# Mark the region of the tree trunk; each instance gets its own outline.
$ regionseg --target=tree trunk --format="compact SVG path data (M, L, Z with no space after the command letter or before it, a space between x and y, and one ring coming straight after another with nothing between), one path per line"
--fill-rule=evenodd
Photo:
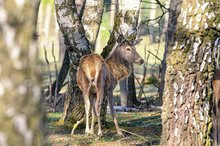
M92 0L88 1L86 1L86 6L84 6L84 1L77 0L77 16L78 14L80 21L82 18L82 23L86 33L86 38L88 39L91 52L93 53L96 40L96 38L98 34L101 22L102 15L103 11L103 1L101 0L96 1L96 2ZM64 81L66 79L68 71L69 71L69 58L65 53L63 61L58 77L58 88L57 92L59 93ZM54 81L52 91L52 95L56 94L55 93L55 89L56 81ZM47 91L46 95L49 95ZM66 104L64 105L68 105L70 104ZM90 11L93 10L93 12ZM68 100L65 101L68 102ZM92 14L94 15L91 15Z
M127 99L128 97L127 101L128 107L134 107L134 105L138 105L137 106L141 103L137 100L136 93L135 81L134 83L135 80L133 72L129 77L128 80L128 88L129 89L128 92L129 90L128 95Z
M98 1L91 0L87 0L86 3L82 19L82 22L85 29L86 35L87 39L88 38L92 51L92 53L95 49L95 46L96 40L98 36L99 30L101 23L103 13L104 9L104 7L103 0L96 0Z
M139 9L140 1L134 1L130 0L128 1L121 1L117 4L119 4L119 6L115 14L113 30L110 36L110 38L108 42L107 41L107 46L104 48L102 53L101 54L105 59L116 43L115 33L121 33L126 36L128 40L132 41L136 39L137 32L137 28L139 13ZM122 97L122 101L127 101L126 105L131 102L133 103L133 100L137 101L135 92L134 77L130 76L132 77L128 80L127 78L128 82L126 85L125 82L121 82L120 85L123 89L130 89L127 91L132 91L125 93L124 91L120 91L126 94L123 94ZM126 100L129 98L125 95L131 94L129 100L130 98L130 101ZM125 106L125 103L123 102L124 103L121 102L122 105ZM128 84L129 84L130 84L130 88L128 88ZM132 6L131 4L132 2Z
M155 0L150 0L150 8L151 6L150 11L150 18L151 22L150 20L149 24L148 28L149 26L149 32L150 42L151 44L155 43L155 20L154 20L156 17L156 11L157 5Z
M215 1L209 2L205 2L201 0L194 1L186 0L182 2L180 14L177 19L177 25L174 31L174 36L170 44L167 59L167 69L165 77L165 90L163 98L162 121L163 127L161 145L171 146L172 145L176 146L201 145L213 145L212 132L217 127L212 126L213 122L212 115L213 111L212 104L212 93L211 82L213 77L213 73L216 67L214 61L216 56L215 45L220 35L220 27L216 24L220 24L220 18L219 2Z
M159 104L162 104L162 100L164 89L165 79L166 65L166 61L168 50L168 48L172 39L173 39L173 35L177 22L177 18L180 12L180 7L179 9L180 2L179 2L175 0L170 0L170 6L169 6L171 10L169 12L169 17L166 28L168 28L165 31L166 34L165 39L165 47L163 57L162 64L161 75L161 79L159 89Z
M37 9L40 1L19 1L9 0L0 3L1 16L0 23L0 51L1 49L0 58L0 128L0 145L3 146L11 145L22 146L33 146L31 145L39 146L46 145L45 135L44 115L43 111L40 105L41 95L39 78L41 77L37 65L36 30Z
M72 126L76 122L81 120L84 116L84 103L81 92L76 84L76 72L80 57L86 54L91 52L90 45L93 46L95 41L92 41L97 38L92 37L98 33L100 22L101 24L101 19L103 11L103 1L101 0L97 1L93 1L94 5L98 5L95 7L99 10L92 12L88 10L91 5L91 1L86 1L89 2L85 5L85 9L82 15L87 15L87 20L84 21L85 25L85 30L82 23L81 22L81 18L79 13L78 15L76 8L75 3L69 0L65 1L61 0L57 0L55 3L58 22L65 39L65 45L67 46L70 62L70 71L69 69L70 79L64 105L64 112L60 121L60 122L64 122L65 126ZM89 28L93 30L85 35L85 31L89 32ZM62 15L64 10L66 16ZM92 23L96 20L96 24ZM96 27L94 28L92 29L92 27ZM87 36L89 39L88 41ZM95 10L95 8L92 9Z
M64 36L65 44L67 48L69 56L70 61L69 72L70 77L66 96L66 99L75 101L73 105L65 107L63 116L66 123L70 122L69 126L73 126L73 122L79 121L77 120L83 117L80 117L74 116L75 120L70 120L69 116L69 112L74 106L74 108L79 107L78 110L82 107L84 107L83 100L81 92L79 92L79 89L76 84L76 76L77 68L79 61L80 57L86 54L90 53L89 43L86 37L85 36L85 32L77 13L77 9L74 1L68 0L56 0L55 3L57 18L58 23L60 27L60 29ZM75 113L77 110L76 108ZM80 112L81 114L81 109Z
M108 41L106 46L104 47L102 52L101 54L105 59L108 55L110 51L111 52L112 49L116 43L116 38L115 33L121 33L126 36L128 40L132 40L131 41L136 39L137 32L137 28L139 12L139 7L140 1L127 0L123 0L119 2L116 1L116 4L120 5L118 6L114 6L116 7L116 11L114 19L114 23L113 30Z
M127 103L128 93L128 79L126 79L128 78L124 79L119 82L120 88L120 93L121 105L124 110L127 106L128 108L128 101Z
M133 72L134 73L133 65L132 67L132 71L133 70L131 75L127 78L128 82L127 86L128 90L126 91L128 91L127 96L128 94L127 101L127 106L129 107L133 107L135 105L139 105L139 101L137 100L136 93L135 80ZM134 30L137 30L138 21L140 8L139 9L140 4L140 0L139 3L137 1L135 5L134 4L132 9L132 6L130 9L134 10L133 11L133 13L128 13L124 18L124 22L121 23L121 28L123 28L125 24L128 25L132 25ZM126 2L122 4L125 6L121 8L124 9L126 9L127 6L125 5L128 4L129 6L129 2L125 1L127 2L123 1ZM130 17L130 18L134 20L132 21L130 21L130 22L125 19L128 19ZM135 36L133 36L133 40L134 38L135 40L137 33L136 31Z
M59 29L58 31L59 45L59 60L60 62L63 61L65 55L66 49L67 51L65 44L64 43L64 39L61 31ZM69 58L68 59L69 61Z

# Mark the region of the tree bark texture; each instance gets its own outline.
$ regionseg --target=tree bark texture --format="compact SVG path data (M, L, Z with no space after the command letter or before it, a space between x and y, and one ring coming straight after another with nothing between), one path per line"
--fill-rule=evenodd
M216 127L212 127L213 122L212 117L213 110L212 105L212 92L211 83L213 76L213 72L216 67L214 62L215 58L215 43L220 37L220 11L219 7L220 3L219 1L213 1L205 2L201 0L194 1L186 0L182 2L180 14L177 19L177 25L174 31L174 36L169 46L167 61L167 68L165 78L165 90L163 98L162 119L163 128L162 133L161 145L172 146L192 146L211 145L213 144L212 133Z
M95 47L95 45L99 31L100 26L101 26L103 11L104 11L104 7L103 0L96 0L98 1L91 0L87 0L86 3L84 11L83 12L82 21L86 34L85 32L87 39L88 37L89 43L90 43L92 52L94 51Z
M40 105L41 95L39 76L40 78L39 70L37 66L36 29L36 21L37 17L36 12L38 7L39 1L20 1L9 0L5 1L0 1L0 8L1 13L0 24L0 73L0 146L9 146L13 145L20 146L33 146L31 145L39 146L46 145L45 134L44 116L43 111Z
M64 36L65 40L65 44L67 47L68 52L70 61L70 71L69 69L70 78L68 88L64 105L64 112L62 116L61 121L67 126L71 126L78 121L80 121L84 116L84 103L81 92L76 84L76 73L80 57L91 52L90 46L94 46L95 40L99 30L99 26L101 22L101 19L103 11L103 0L95 1L87 1L85 6L85 10L83 12L83 18L86 20L82 20L85 24L82 24L80 16L77 12L76 8L75 3L69 0L56 0L55 3L58 21L61 30ZM85 36L85 31L86 30L87 34ZM91 12L92 9L95 12ZM84 17L85 14L88 17ZM84 30L84 26L85 26L85 30Z
M125 36L127 36L127 39L131 41L135 40L136 38L137 32L137 28L139 12L139 7L140 1L135 1L135 3L134 2L133 0L126 0L128 1L123 0L118 3L119 6L115 6L117 7L114 19L114 24L112 32L106 46L104 47L102 52L101 54L105 59L111 51L114 46L115 46L116 42L116 37L115 33L121 33ZM132 3L134 3L133 5L128 5Z
M76 76L77 68L79 61L80 57L84 55L90 53L89 42L86 37L84 29L82 24L78 16L77 9L74 1L70 0L56 0L55 3L56 12L57 16L57 20L64 37L64 41L67 48L70 62L69 69L69 73L70 77L67 91L66 96L66 100L70 100L79 101L77 102L73 102L71 106L68 102L69 106L63 105L67 107L65 107L63 117L62 119L66 122L70 119L67 117L68 113L73 113L71 112L73 111L69 112L73 108L78 108L74 110L81 109L76 107L84 107L82 95L79 90L76 83ZM77 117L74 115L73 117L77 119L76 121L71 121L71 125L69 126L72 126L72 122L76 122L79 118L83 118L81 117Z
M93 53L96 40L99 30L104 7L103 6L103 1L101 0L95 1L91 0L87 0L84 7L84 2L77 0L79 1L76 1L78 5L77 10L78 19L80 19L80 23L81 21L85 30L86 38L88 39L90 47L91 53L92 51ZM67 76L69 69L69 60L68 51L67 51L64 56L63 62L61 68L59 72L58 79L58 88L57 92L59 93L60 90ZM52 86L52 95L55 95L56 82L55 80ZM49 95L49 91L45 94L48 96Z
M174 31L176 27L177 23L177 18L180 13L181 8L180 7L182 2L181 1L181 0L178 1L174 0L170 0L170 4L169 8L170 8L168 21L167 24L165 32L166 33L165 40L165 47L163 57L162 64L161 75L161 79L159 89L159 101L161 105L162 103L162 99L164 90L165 80L166 64L166 60L169 47L170 43L174 37L173 38Z

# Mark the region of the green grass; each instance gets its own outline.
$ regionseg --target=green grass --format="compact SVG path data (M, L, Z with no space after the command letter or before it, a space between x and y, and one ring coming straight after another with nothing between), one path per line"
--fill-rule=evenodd
M108 113L107 118L107 124L103 128L104 133L102 137L98 139L97 136L86 136L84 133L84 129L77 129L74 135L72 136L69 142L70 134L70 130L64 127L57 124L57 123L62 113L47 113L48 129L48 135L50 145L64 145L68 143L71 145L108 145L135 145L159 145L162 126L161 125L160 111L155 111L153 112L141 112L119 113L117 115L118 119L120 128L121 128L134 134L124 133L125 137L118 137L116 133L115 127L112 118ZM95 128L95 132L97 132L97 125Z

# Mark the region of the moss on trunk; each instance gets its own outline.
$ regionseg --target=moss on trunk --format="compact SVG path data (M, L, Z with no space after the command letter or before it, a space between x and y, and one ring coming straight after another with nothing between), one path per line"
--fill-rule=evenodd
M216 68L215 59L214 44L220 35L217 27L212 24L220 24L219 13L215 11L219 2L203 2L200 0L198 2L187 0L182 2L181 12L177 20L177 26L174 33L174 39L170 44L167 59L167 69L165 79L165 90L163 100L162 120L163 128L161 143L163 145L213 145L212 132L212 120L211 115L213 111L212 104L212 92L211 83L214 69Z

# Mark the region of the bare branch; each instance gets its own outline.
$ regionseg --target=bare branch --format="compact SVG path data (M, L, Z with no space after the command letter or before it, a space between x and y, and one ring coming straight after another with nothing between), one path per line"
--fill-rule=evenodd
M143 139L146 139L146 137L142 136L132 132L128 131L124 129L120 129L120 130L135 136Z
M56 100L58 92L58 80L59 82L58 77L58 72L56 59L54 51L54 42L52 42L52 54L54 61L55 70L56 80L55 94L54 103L54 107L56 103Z
M150 51L148 49L148 52L160 61L163 61L161 59Z
M44 51L45 59L47 66L48 75L49 83L50 83L49 86L49 98L51 98L52 92L52 76L50 70L50 64L48 60L47 55L46 47L44 45Z

